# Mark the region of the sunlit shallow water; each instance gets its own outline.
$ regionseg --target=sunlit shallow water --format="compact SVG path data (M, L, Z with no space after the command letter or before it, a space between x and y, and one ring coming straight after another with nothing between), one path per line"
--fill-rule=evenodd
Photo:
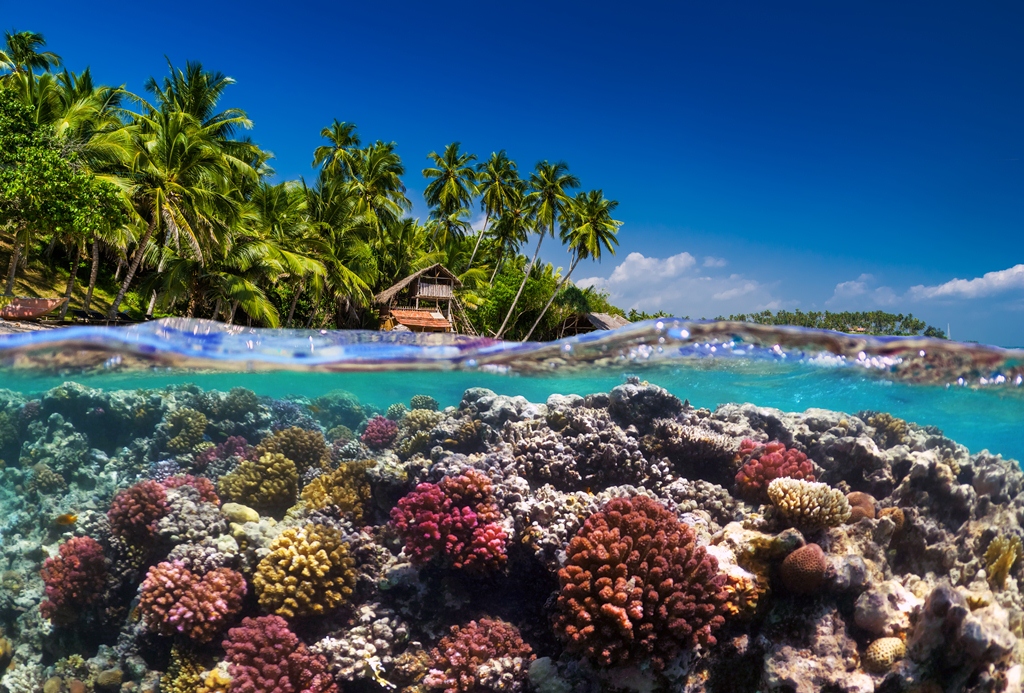
M0 592L0 659L17 662L2 681L8 691L35 690L56 676L65 691L76 679L99 691L98 676L116 671L137 690L177 682L185 659L199 680L249 680L230 643L259 637L271 624L310 649L306 666L325 669L321 688L445 690L444 676L403 682L412 659L447 672L442 634L480 640L482 622L532 649L492 690L580 690L657 687L693 690L801 690L792 677L826 689L845 676L867 691L887 681L935 681L940 690L1004 690L1021 672L1020 526L1024 505L1018 460L1024 458L1024 352L916 338L876 338L751 325L661 320L548 344L514 344L439 335L252 330L199 321L173 320L116 330L83 328L0 337L0 490L3 588ZM696 637L647 619L658 636L645 646L599 630L598 647L577 632L562 570L573 561L568 540L613 497L635 498L639 489L694 531L722 574L720 618L693 623L718 638ZM486 505L471 508L489 530L476 566L452 548L460 530L452 530L446 548L425 549L400 509L421 482L440 492L475 468L492 477ZM784 455L806 460L813 474L783 473L828 484L824 491L871 496L872 518L821 525L789 517L776 499L750 492L741 479L777 439ZM336 563L333 585L310 584L296 604L294 575L266 563L311 539L312 526L333 534L355 560ZM189 600L181 594L152 595L158 581L200 584L215 569L233 571L235 598L200 626L153 604ZM783 563L805 542L822 546L826 573L812 590L795 586ZM132 494L149 482L167 505L149 525L124 519ZM775 627L785 617L813 630L829 620L836 643L795 643ZM796 646L849 651L841 677L824 653L795 661L785 653ZM95 541L93 582L66 567L87 538ZM289 482L258 465L267 453L293 457ZM942 599L964 605L958 625L928 611ZM374 654L365 648L369 621L388 633ZM865 615L863 596L899 604L883 614ZM874 661L880 648L896 648L897 637L903 653L885 666ZM951 632L975 621L982 644ZM73 596L59 585L83 579ZM297 429L303 445L282 441Z

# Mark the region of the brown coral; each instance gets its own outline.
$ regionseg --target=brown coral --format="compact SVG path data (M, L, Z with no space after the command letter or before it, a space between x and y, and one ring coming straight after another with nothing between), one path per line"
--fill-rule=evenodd
M193 447L202 442L207 423L207 418L203 413L189 408L181 408L170 414L167 420L167 431L168 439L166 447L168 451L176 453L183 453L191 451Z
M247 505L261 512L279 517L295 502L298 488L298 472L294 462L280 453L265 453L256 460L244 460L236 470L224 476L219 480L217 490L222 499Z
M851 514L848 522L851 524L855 523L864 518L874 519L876 515L876 501L874 497L867 493L854 491L850 493L846 496L851 508Z
M519 631L515 626L500 619L483 618L463 626L454 626L431 653L431 669L422 682L427 689L443 689L445 693L481 693L485 691L499 691L503 693L515 693L526 689L527 674L530 663L535 659L530 646L523 641Z
M676 516L650 497L613 498L604 509L590 516L569 544L565 567L559 571L560 592L556 604L555 632L567 643L567 651L582 654L602 666L637 664L647 660L658 670L683 646L715 644L714 632L724 621L723 612L727 598L724 575L719 572L717 561L697 542L692 528L679 522Z
M1003 588L1007 577L1022 555L1022 541L1017 535L1004 535L995 538L990 543L984 555L987 576L991 585L999 589Z
M818 544L811 543L797 549L790 553L781 564L780 573L783 584L789 592L802 595L813 594L819 590L824 580L827 564L824 552Z
M336 506L342 513L346 513L356 522L362 522L364 504L370 499L371 491L366 475L366 470L376 464L373 460L343 463L334 471L321 475L306 485L302 492L302 498L311 509L320 509L330 506Z
M889 670L891 666L905 655L906 649L904 642L899 637L885 637L873 641L866 650L863 659L864 669L876 673L884 673Z
M281 454L294 462L300 474L311 468L329 468L330 451L322 433L318 431L311 431L296 427L291 427L277 432L262 441L256 448L256 454L260 456L267 453L276 453Z
M905 523L905 513L901 508L895 507L888 508L884 508L878 512L878 517L888 517L895 525L894 533L897 534L901 531Z
M324 525L308 525L301 529L294 528L285 530L270 545L270 553L258 564L253 581L260 605L267 612L290 618L298 616L320 615L336 608L349 599L355 584L354 563L339 531Z
M887 413L881 412L872 414L866 420L867 424L874 428L874 440L883 449L890 448L905 442L909 431L909 426L906 421L895 417Z

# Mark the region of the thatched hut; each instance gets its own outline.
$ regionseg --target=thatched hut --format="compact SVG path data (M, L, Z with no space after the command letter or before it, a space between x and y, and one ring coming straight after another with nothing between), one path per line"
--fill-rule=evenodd
M558 338L587 333L599 330L613 330L631 324L629 320L617 315L596 313L579 313L571 315L564 320L557 332Z
M462 285L461 281L449 270L439 263L411 274L375 296L374 301L380 312L382 330L407 330L417 332L456 332L475 334L454 291Z

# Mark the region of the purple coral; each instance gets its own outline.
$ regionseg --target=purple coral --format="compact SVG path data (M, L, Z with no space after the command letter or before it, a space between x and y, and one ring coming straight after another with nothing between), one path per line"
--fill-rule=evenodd
M88 536L72 538L60 546L59 556L47 558L40 573L45 585L46 598L39 606L43 616L58 624L64 625L74 622L82 609L96 602L102 594L106 584L108 569L101 545Z
M405 542L405 549L413 563L422 565L439 556L449 561L454 568L484 572L502 567L507 559L506 548L507 534L499 522L501 517L493 498L493 487L489 479L479 471L469 470L462 475L443 479L439 484L423 483L400 500L391 513L391 520Z
M146 480L118 492L115 496L107 513L112 532L116 535L134 544L143 544L151 540L155 534L157 522L167 514L168 507L165 487L157 481Z
M246 458L251 447L243 436L230 436L224 442L208 448L196 455L193 460L193 466L198 472L203 470L216 460L226 460L233 457Z
M313 655L291 630L283 618L274 615L246 619L237 627L229 630L227 639L223 643L232 681L230 690L234 693L337 693L337 687L328 671L328 665L322 655Z
M379 415L370 419L361 437L361 441L371 449L380 450L388 447L393 443L397 436L398 432L398 425L396 422Z
M246 591L246 582L241 573L222 567L200 575L191 572L182 561L163 562L150 568L140 590L139 608L149 630L165 635L183 634L195 642L207 642L224 629L233 617L240 612Z

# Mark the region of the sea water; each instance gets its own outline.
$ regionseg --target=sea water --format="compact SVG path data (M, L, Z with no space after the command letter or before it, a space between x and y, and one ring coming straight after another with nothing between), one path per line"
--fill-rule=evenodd
M760 690L1021 690L1023 598L1018 590L1024 498L1018 461L1024 454L1024 352L920 338L881 338L739 324L660 320L545 344L513 344L447 335L259 330L193 320L170 320L124 328L76 328L0 337L0 630L4 690L272 690L262 666L298 690ZM299 659L267 664L239 643L283 642Z

